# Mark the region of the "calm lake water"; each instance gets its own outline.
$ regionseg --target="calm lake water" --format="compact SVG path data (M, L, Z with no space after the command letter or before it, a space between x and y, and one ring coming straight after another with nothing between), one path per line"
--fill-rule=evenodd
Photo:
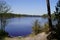
M8 23L5 28L5 31L9 33L10 36L24 36L28 35L32 33L32 26L33 26L35 21L38 20L40 24L40 25L44 26L42 25L48 21L47 18L37 17L21 17L19 18L14 18L8 19Z

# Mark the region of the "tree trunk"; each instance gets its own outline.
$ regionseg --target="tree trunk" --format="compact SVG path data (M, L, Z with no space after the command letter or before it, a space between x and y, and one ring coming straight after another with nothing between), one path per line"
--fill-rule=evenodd
M50 32L52 30L52 26L51 15L50 7L50 3L49 0L46 0L47 4L47 5L48 17L49 24Z

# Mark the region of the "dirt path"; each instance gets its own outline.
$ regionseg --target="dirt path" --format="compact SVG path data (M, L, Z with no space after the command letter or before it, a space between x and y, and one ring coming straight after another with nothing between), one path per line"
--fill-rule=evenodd
M48 34L46 34L43 32L33 37L29 36L30 37L20 38L16 37L12 38L5 38L5 40L48 40L46 39L47 35Z

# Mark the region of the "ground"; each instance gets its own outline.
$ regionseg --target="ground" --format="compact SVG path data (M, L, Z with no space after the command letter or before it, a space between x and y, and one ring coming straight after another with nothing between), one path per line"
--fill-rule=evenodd
M5 38L5 40L47 40L46 36L47 38L47 34L44 33L46 32L43 32L39 34L34 36L29 36L24 38L22 37L23 38L19 37L9 38Z

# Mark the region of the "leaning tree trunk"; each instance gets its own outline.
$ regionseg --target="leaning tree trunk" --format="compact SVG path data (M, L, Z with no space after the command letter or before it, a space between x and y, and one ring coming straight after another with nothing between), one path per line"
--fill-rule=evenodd
M49 0L46 0L47 6L48 15L49 27L49 32L51 32L47 37L48 40L51 40L52 38L51 39L52 35L53 34L51 34L53 29L52 24L51 15L50 4Z
M50 30L52 30L52 25L51 16L50 5L50 4L49 0L46 0L47 4L47 8L48 14L48 18Z

